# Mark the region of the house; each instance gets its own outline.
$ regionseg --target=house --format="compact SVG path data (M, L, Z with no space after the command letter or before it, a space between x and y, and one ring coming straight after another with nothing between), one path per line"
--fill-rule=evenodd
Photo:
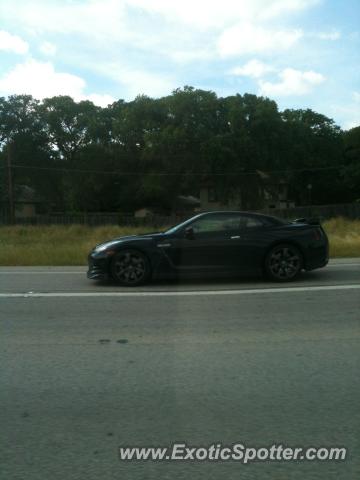
M245 180L237 187L228 188L226 198L221 194L214 181L209 179L202 182L200 189L200 206L199 210L203 211L214 210L256 210L285 209L295 206L288 196L289 185L287 180L283 177L273 176L265 172L258 170L255 175L250 175L244 178Z
M233 189L226 200L222 198L222 196L214 183L214 182L208 180L202 183L200 187L199 197L200 203L198 210L204 211L219 210L238 210L242 208L242 204L241 191L240 187L237 189Z
M137 209L134 213L134 217L137 218L141 219L146 218L150 218L154 216L155 214L154 210L150 208L139 208L141 209Z
M195 212L200 206L200 199L190 195L178 195L174 200L172 206L167 208L153 207L144 207L139 209L134 212L134 218L151 218L155 216L167 216L171 215L180 216L191 214Z
M197 211L200 207L201 203L200 199L194 196L190 195L180 195L176 197L176 198L173 204L172 211L174 215L181 216L188 215L193 213Z
M40 210L44 208L44 202L40 199L35 190L27 185L18 185L14 185L14 203L13 201L14 215L15 219L30 219L36 217ZM1 203L0 209L6 217L9 211L9 200L5 198Z
M271 175L265 172L258 170L257 172L261 180L260 185L262 199L263 209L284 209L294 207L295 203L289 199L289 183L284 176L275 175Z
M26 185L15 185L15 193L14 210L15 218L32 218L36 216L38 212L39 208L43 203L40 199L36 192L33 188Z

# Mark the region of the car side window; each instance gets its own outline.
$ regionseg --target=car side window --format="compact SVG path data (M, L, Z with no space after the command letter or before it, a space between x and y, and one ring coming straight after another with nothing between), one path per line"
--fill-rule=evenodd
M240 221L240 228L243 229L251 229L258 228L266 226L266 224L262 219L254 217L248 216L242 216L242 217Z
M210 215L199 219L191 224L191 226L195 233L206 233L225 232L229 231L238 230L240 226L240 215L220 215L216 216L214 215Z

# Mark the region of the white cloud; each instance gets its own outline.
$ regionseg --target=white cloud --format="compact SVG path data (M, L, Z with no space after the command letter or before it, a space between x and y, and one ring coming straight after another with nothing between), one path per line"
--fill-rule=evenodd
M307 9L317 5L323 1L321 0L280 0L276 1L269 1L266 6L263 10L260 15L261 18L266 20L283 15L289 13L293 13Z
M219 56L236 55L282 50L293 46L303 34L300 29L275 29L267 24L275 18L281 18L311 7L322 0L85 0L81 1L18 0L5 2L2 14L4 21L18 25L38 36L51 32L52 35L63 36L64 40L72 38L73 44L70 55L76 55L80 58L88 55L93 57L101 52L108 62L111 58L118 58L120 48L131 48L156 54L182 64L200 59L212 59ZM54 52L51 48L44 45L41 50L43 54L50 56ZM134 66L134 62L130 57L126 64Z
M96 105L104 106L115 101L110 95L92 94L88 95L84 93L86 82L81 78L75 75L67 73L57 72L51 62L40 62L32 59L20 64L16 65L13 69L0 78L0 95L23 94L29 94L38 99L60 95L68 95L72 97L77 101L84 100L92 100Z
M114 102L115 102L115 98L110 95L106 94L89 94L91 95L84 96L80 99L83 100L89 100L93 102L96 105L103 107L105 107Z
M176 84L172 81L160 75L149 72L138 70L127 69L126 71L123 71L118 81L127 87L127 96L134 97L139 94L145 94L156 97L170 94Z
M69 95L73 97L79 97L82 93L85 86L85 81L81 78L72 74L56 72L53 66L50 62L41 62L33 60L29 60L24 63L18 64L9 72L0 79L0 92L3 94L30 94L39 99L56 95Z
M0 95L21 94L30 94L38 99L60 95L69 95L77 101L84 100L90 100L97 105L104 106L116 101L111 95L94 93L85 94L86 82L80 77L69 73L57 72L51 62L42 62L31 59L23 63L17 65L11 70L0 78ZM111 65L103 64L97 71L117 82L120 88L119 97L131 99L142 93L152 96L159 96L170 94L175 84L171 79L149 72L121 67L117 64Z
M149 13L169 22L173 25L180 23L202 29L212 28L217 30L230 26L236 22L245 22L268 20L288 13L292 14L311 7L322 0L176 0L89 0L85 2L60 2L56 4L47 0L34 0L30 3L26 0L17 0L4 6L4 15L8 18L16 18L18 22L25 24L30 28L43 31L56 31L65 33L74 32L85 32L89 35L97 36L98 34L109 33L121 35L130 10L137 16L142 13Z
M348 130L352 128L360 126L360 110L358 105L350 104L345 104L339 105L331 105L330 107L331 115L337 118L339 122L343 129Z
M16 0L16 2L8 2L3 8L3 16L11 21L13 20L38 34L49 31L66 34L71 33L80 33L95 37L100 33L121 32L121 22L124 16L125 0L91 0L83 2L59 2L55 3L48 0L34 0L30 2L27 0Z
M319 85L325 81L325 77L321 74L313 71L307 71L303 72L292 68L287 68L279 73L280 81L281 82L275 83L261 81L259 82L260 88L259 94L272 97L273 96L277 97L281 96L298 95L304 95L310 92L315 86Z
M29 48L28 44L20 37L16 35L13 35L3 30L0 30L0 50L18 54L26 54Z
M53 43L46 41L41 44L39 49L41 53L42 53L47 56L53 56L56 54L57 48Z
M145 94L150 96L157 97L170 94L177 84L173 77L159 73L155 73L142 69L131 68L124 64L123 65L119 62L115 63L104 63L93 65L93 71L117 83L119 92L117 96L124 99L128 100L132 99L141 94Z
M223 56L234 56L255 53L277 52L281 50L286 50L290 48L303 36L303 32L299 29L291 30L273 30L260 26L245 24L239 24L228 29L220 36L218 43L218 51Z
M334 41L339 39L341 38L341 34L339 31L335 30L334 30L330 32L320 32L313 35L317 37L318 38L324 40L330 40Z
M318 3L321 0L210 0L127 0L126 3L131 6L141 7L144 10L154 12L167 18L173 21L180 21L191 25L195 25L199 28L209 28L214 27L218 29L225 25L244 20L249 21L257 19L261 20L273 18L289 12L296 12L310 7Z
M360 103L360 92L355 90L352 94L352 103L344 103L340 105L331 105L331 111L332 115L339 119L342 126L345 130L348 130L360 126L360 109L358 104Z
M171 50L167 51L165 49L164 53L167 53L171 59L181 64L201 60L211 60L213 56L213 50L205 48L197 48L186 50Z
M274 71L274 67L270 65L266 64L255 59L252 59L244 65L240 67L236 67L229 71L229 74L237 76L246 76L254 78L258 78L262 77L268 73Z
M184 23L204 29L213 27L218 28L222 26L235 18L249 18L253 17L259 4L263 4L264 1L254 0L250 1L246 0L241 2L237 0L223 0L222 2L210 0L171 0L129 0L127 4L139 7L146 11L149 11L160 15L170 21Z
M358 115L356 119L345 121L344 125L343 126L344 130L349 130L360 126L360 115Z

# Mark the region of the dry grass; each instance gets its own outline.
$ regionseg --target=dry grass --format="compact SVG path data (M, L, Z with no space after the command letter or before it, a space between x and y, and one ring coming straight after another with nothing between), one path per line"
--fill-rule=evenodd
M146 232L154 229L151 228L118 227L114 226L92 227L80 225L73 225L69 226L18 226L0 227L0 265L15 266L39 266L86 265L87 255L91 248L97 244L120 236Z
M338 217L324 222L323 226L329 237L330 245L330 257L334 258L337 257L360 257L360 221L356 220L352 221L341 217Z
M18 226L0 227L0 265L15 266L80 265L86 265L87 254L94 245L103 241L124 235L143 233L154 229L150 227L143 228L107 226L101 227L90 227L78 225L70 226L45 226L41 227L31 226ZM342 218L335 218L324 223L324 227L329 237L330 243L330 257L353 257L360 256L360 221L352 221Z

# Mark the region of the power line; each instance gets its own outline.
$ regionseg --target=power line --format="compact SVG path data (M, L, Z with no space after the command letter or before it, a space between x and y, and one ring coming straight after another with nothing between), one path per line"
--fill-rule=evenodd
M283 174L307 172L315 172L322 171L339 170L345 167L345 165L332 166L326 167L313 167L297 169L269 170L265 171L261 170L249 172L187 172L180 173L172 172L128 172L100 170L68 168L62 167L48 167L32 166L16 164L12 164L11 167L19 169L26 169L42 171L46 171L70 173L89 173L103 175L132 176L156 176L160 177L175 176L254 176L252 175L258 176L262 174L268 175L273 174Z

